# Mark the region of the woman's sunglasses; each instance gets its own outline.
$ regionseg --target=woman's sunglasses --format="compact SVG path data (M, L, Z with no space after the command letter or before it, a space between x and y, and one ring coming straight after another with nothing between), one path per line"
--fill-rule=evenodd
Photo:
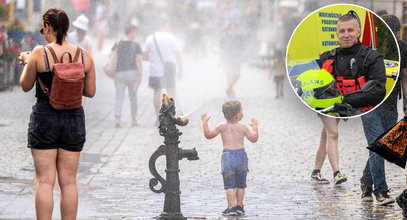
M40 32L43 36L44 34L44 28L45 24L47 24L49 23L44 23L44 25L41 27Z

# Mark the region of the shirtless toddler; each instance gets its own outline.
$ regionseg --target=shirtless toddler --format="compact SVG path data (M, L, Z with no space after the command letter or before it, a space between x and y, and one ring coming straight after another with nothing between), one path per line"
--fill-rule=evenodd
M201 117L203 125L203 131L204 135L208 140L216 137L220 132L223 145L223 151L221 163L222 165L222 174L227 197L228 207L222 214L229 216L233 216L244 215L243 202L246 185L246 178L248 170L248 160L244 145L244 137L254 143L258 140L258 123L256 119L252 118L250 123L251 129L239 122L243 118L242 107L240 101L228 101L223 104L222 109L226 122L221 123L211 130L208 125L209 118L204 112Z

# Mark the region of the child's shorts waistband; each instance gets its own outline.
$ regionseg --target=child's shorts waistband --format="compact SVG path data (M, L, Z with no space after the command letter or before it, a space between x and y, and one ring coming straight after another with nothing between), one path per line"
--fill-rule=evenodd
M223 152L237 152L235 153L241 152L245 152L245 149L243 148L241 149L224 149Z

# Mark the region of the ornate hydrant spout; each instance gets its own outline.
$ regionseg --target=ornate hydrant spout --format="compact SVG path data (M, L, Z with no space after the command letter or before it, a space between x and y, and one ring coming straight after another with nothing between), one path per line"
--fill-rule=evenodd
M197 154L197 152L194 147L193 149L189 149L183 150L185 149L180 149L179 160L184 159L182 158L187 158L187 160L198 160L199 158Z
M182 116L175 119L177 120L175 121L177 125L184 126L186 126L187 125L189 121L187 117Z
M180 195L179 166L178 161L185 157L189 160L198 160L199 158L196 149L189 149L185 150L178 147L179 142L180 144L179 138L181 134L175 125L184 126L188 124L188 118L184 117L175 117L175 107L174 100L163 93L162 105L159 116L159 134L164 137L164 145L162 145L151 155L149 162L149 168L154 178L150 179L149 187L153 192L158 193L165 192L164 208L162 214L157 218L162 219L187 219L181 214L180 203ZM155 166L156 160L162 155L166 155L166 179L160 176ZM154 187L161 183L161 189L155 189Z

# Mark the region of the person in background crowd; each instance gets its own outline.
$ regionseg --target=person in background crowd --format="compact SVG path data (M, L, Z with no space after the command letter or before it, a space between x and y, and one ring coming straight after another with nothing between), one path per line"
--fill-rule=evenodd
M130 108L132 117L132 126L136 126L140 124L137 118L137 106L137 94L138 88L140 84L142 75L142 50L139 44L134 41L137 34L137 27L131 24L127 24L125 28L125 37L117 43L114 46L112 50L117 52L117 58L118 62L116 68L116 72L114 77L114 81L116 90L115 117L116 128L121 126L121 115L125 92L126 87L128 88L130 104Z
M87 50L90 55L92 55L92 43L91 38L86 34L89 30L89 19L83 14L79 16L78 16L74 22L72 24L73 27L75 27L75 31L68 33L67 41L71 43L79 46Z
M175 98L176 88L176 82L175 78L181 79L183 75L183 63L181 51L173 34L171 34L171 26L168 20L162 23L162 30L148 36L145 42L145 47L143 56L144 60L150 62L150 66L149 87L154 90L154 96L153 101L155 108L156 115L158 116L161 104L161 96L163 87L167 90L169 97ZM156 123L158 126L158 119Z
M226 94L228 98L234 98L235 94L234 87L240 77L241 73L241 68L245 58L245 38L242 33L240 24L236 22L232 22L227 26L226 32L221 41L221 60L227 80L227 85Z

